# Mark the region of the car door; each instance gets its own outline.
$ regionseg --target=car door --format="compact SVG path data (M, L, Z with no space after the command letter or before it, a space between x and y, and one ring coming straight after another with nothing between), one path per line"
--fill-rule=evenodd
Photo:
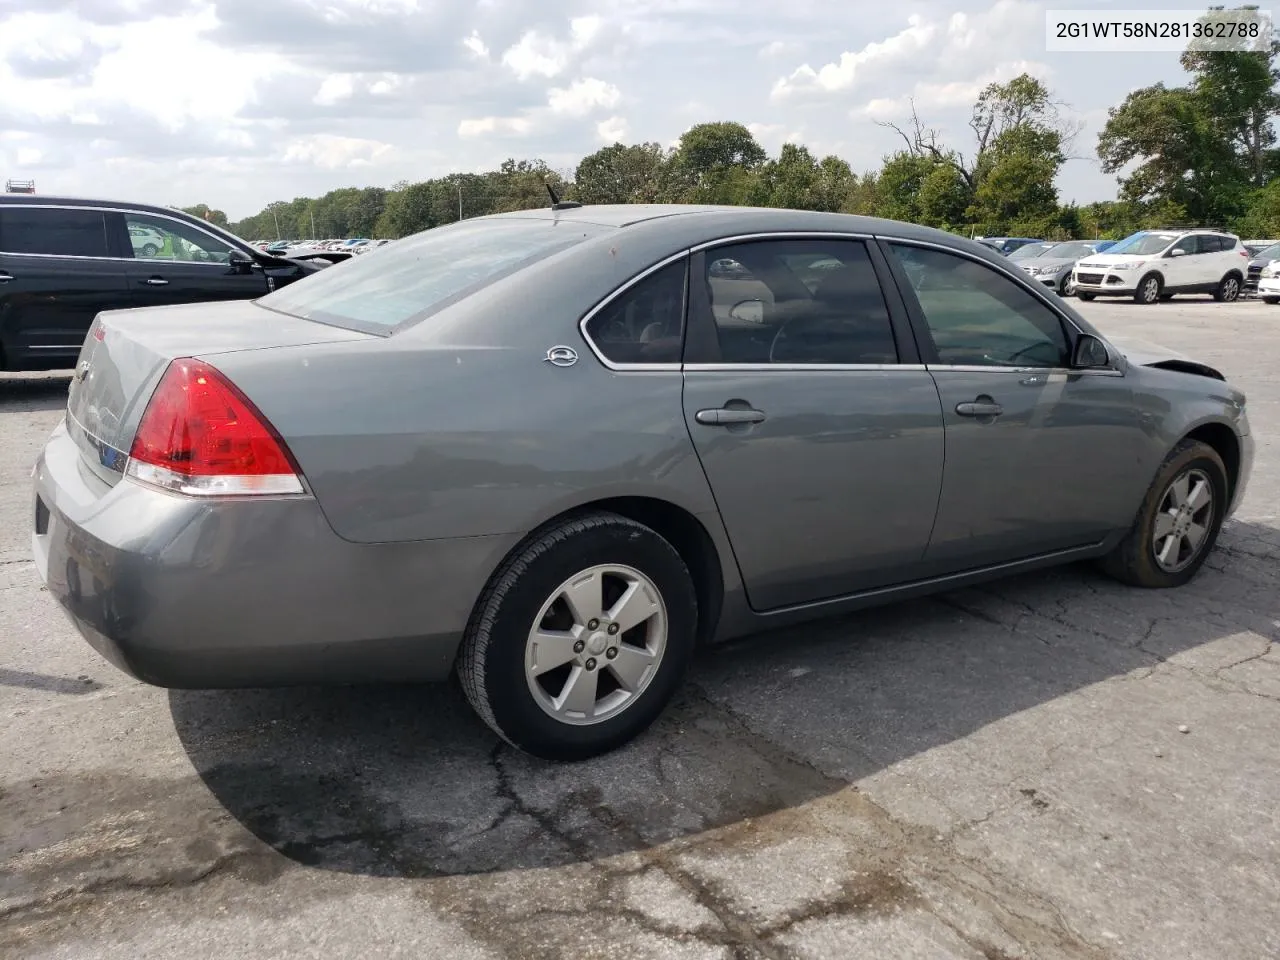
M685 364L684 407L687 426L720 511L753 609L768 610L828 599L912 579L923 560L937 504L943 465L942 415L936 386L919 361L900 300L884 297L879 278L888 276L881 253L862 239L819 237L811 239L769 239L721 245L692 257Z
M66 369L73 366L94 317L101 311L129 306L125 265L122 259L111 257L106 213L101 209L54 206L0 204L0 368L12 370Z
M886 255L892 257L925 360L940 393L946 430L946 463L937 517L927 556L930 574L950 573L1095 544L1116 529L1128 527L1150 477L1144 475L1138 453L1148 445L1123 369L1072 370L1069 360L1077 334L1045 297L985 263L954 251L896 240L885 242Z
M261 267L237 262L233 254L251 259L250 252L234 249L230 244L195 225L179 219L138 211L127 211L123 217L133 261L128 266L129 284L134 305L144 306L255 298L269 293L268 282Z
M1168 290L1179 290L1207 284L1206 268L1212 257L1205 254L1201 236L1193 234L1184 237L1172 246L1161 263L1165 278L1164 286Z

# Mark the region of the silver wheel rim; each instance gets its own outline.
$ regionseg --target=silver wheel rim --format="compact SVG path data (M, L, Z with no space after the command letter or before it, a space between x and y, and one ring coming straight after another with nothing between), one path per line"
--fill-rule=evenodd
M1158 282L1153 278L1146 280L1143 284L1143 298L1145 302L1153 302L1159 297L1159 291Z
M1063 290L1064 295L1069 296L1073 294L1075 289L1075 284L1072 278L1068 276L1064 281Z
M1214 519L1214 491L1209 477L1202 470L1192 469L1181 474L1169 485L1161 499L1155 520L1152 539L1153 556L1159 568L1168 573L1177 573L1187 568L1202 552Z
M528 635L524 660L527 684L540 708L558 722L582 726L603 722L625 711L640 698L658 672L667 643L667 612L661 593L651 579L637 569L621 564L593 565L564 581L541 606Z
M1238 294L1238 283L1233 277L1224 283L1223 292L1223 299L1227 301L1231 301L1235 299Z

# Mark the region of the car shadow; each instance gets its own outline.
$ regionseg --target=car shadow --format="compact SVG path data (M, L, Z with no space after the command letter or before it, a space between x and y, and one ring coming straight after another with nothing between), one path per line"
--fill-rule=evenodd
M773 634L702 652L684 690L651 732L613 754L580 764L558 765L534 760L500 743L473 715L454 686L170 692L171 716L190 761L218 803L257 838L292 861L328 870L385 876L426 877L567 864L637 850L805 803L929 750L1066 695L1245 630L1274 637L1280 606L1271 571L1280 555L1280 530L1233 521L1200 577L1179 591L1125 589L1087 567L1063 568Z
M0 374L0 410L51 411L60 409L66 405L71 376L62 370L44 374Z

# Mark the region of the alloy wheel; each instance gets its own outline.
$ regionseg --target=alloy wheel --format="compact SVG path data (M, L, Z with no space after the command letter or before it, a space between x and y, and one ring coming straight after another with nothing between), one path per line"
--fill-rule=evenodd
M1143 281L1141 293L1143 302L1148 304L1156 302L1159 297L1159 282L1153 276Z
M592 566L565 580L543 604L526 639L525 678L539 708L558 721L574 726L603 722L627 709L642 695L657 673L666 649L668 626L666 606L656 584L642 572L623 563Z
M1222 293L1222 300L1230 302L1237 300L1239 293L1239 282L1233 277L1226 279L1223 284Z
M1198 469L1190 469L1176 477L1162 496L1153 527L1152 548L1156 564L1167 573L1180 572L1194 562L1204 547L1213 524L1215 506L1213 485L1207 474Z

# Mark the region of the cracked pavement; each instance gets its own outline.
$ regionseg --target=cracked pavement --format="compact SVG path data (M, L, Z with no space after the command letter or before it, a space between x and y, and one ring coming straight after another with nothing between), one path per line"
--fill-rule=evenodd
M30 462L63 408L65 377L0 375L0 744L0 958L254 958L335 957L560 958L986 958L1260 958L1280 955L1275 903L1280 895L1280 648L1280 449L1280 388L1270 368L1280 343L1280 308L1185 299L1146 309L1125 303L1082 305L1105 332L1155 341L1219 366L1247 392L1259 452L1248 498L1199 578L1179 591L1132 591L1081 567L1058 569L755 638L701 655L681 696L652 732L625 750L581 765L551 767L498 745L449 686L172 693L133 682L96 657L40 590L27 548Z

